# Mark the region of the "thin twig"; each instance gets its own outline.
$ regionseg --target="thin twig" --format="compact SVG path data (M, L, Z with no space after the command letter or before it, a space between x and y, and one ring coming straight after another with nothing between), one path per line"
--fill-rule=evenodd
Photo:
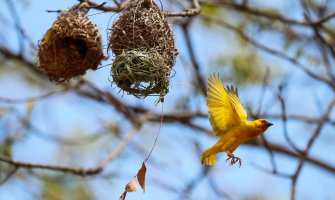
M259 170L269 174L278 176L284 178L291 178L291 175L278 172L279 171L270 170L263 167L254 163L251 163L251 167L252 166Z
M262 133L261 138L264 144L265 149L267 150L269 154L272 167L272 171L274 175L275 174L279 171L277 169L277 165L275 161L275 160L274 156L275 158L274 152L270 147L267 140L266 139L264 133L263 135Z
M170 17L190 17L195 16L200 14L201 10L200 3L199 5L199 0L192 0L193 8L191 8L181 12L163 12L165 16Z
M134 117L135 119L137 114L146 113L150 113L150 117L147 118L148 121L159 122L162 116L158 113L154 113L142 107L137 107L129 105L119 100L114 96L108 92L102 91L96 88L91 83L90 90L82 90L78 91L79 94L89 98L96 101L105 103L109 105L113 105L118 112L122 113L125 117L130 118ZM195 112L173 112L171 113L164 114L164 123L179 123L193 129L193 128L197 127L197 131L198 130L207 134L212 135L211 131L198 125L195 125L189 122L198 117L203 118L208 118L207 113ZM292 157L299 158L301 155L286 148L269 142L269 148L275 151ZM308 116L295 114L291 114L286 117L291 120L295 120L307 123L313 123L318 122L319 118L318 117ZM317 160L313 158L306 157L306 161L312 164L332 173L335 173L335 168L321 161ZM268 119L279 119L283 118L281 114L264 114L262 115ZM335 125L335 121L328 118L325 122ZM259 146L259 144L249 142L248 144ZM250 115L254 114L251 111Z
M14 19L15 23L15 28L17 29L17 33L19 44L19 55L23 55L25 50L24 47L24 41L21 32L22 29L21 22L20 18L16 9L15 4L11 1L13 0L6 0L6 5L7 3L8 9L9 9L13 19Z
M309 151L314 143L315 143L316 139L320 134L322 129L335 105L335 98L333 98L333 99L330 103L327 110L321 118L316 129L309 140L303 152L300 153L304 156L302 156L294 174L292 177L291 194L291 200L293 200L295 199L296 191L296 184L300 174L301 174L302 168L305 163L306 159L306 158L308 155Z
M66 87L58 91L55 91L51 92L41 95L32 97L16 99L0 97L0 102L4 102L13 104L24 103L32 101L39 101L55 95L61 95L65 94L65 92L69 91L69 90L77 88L77 86L73 88L71 87Z
M270 76L270 70L267 66L266 69L263 79L262 85L260 99L259 97L258 109L256 113L256 118L260 118L259 117L262 111L262 107L265 95L267 83Z
M0 161L13 165L16 167L20 168L37 169L43 169L48 170L59 171L65 173L70 173L81 176L90 176L95 175L101 173L106 166L118 156L127 145L131 139L139 129L144 122L146 121L146 117L144 115L141 120L140 119L138 123L133 124L133 125L126 135L123 138L117 147L108 155L106 159L101 162L97 167L93 168L86 169L82 168L76 168L64 166L53 165L41 164L26 162L18 161L2 155L0 155Z
M215 18L211 16L202 14L201 17L206 20L210 20L210 21L222 26L234 32L242 38L254 46L263 51L278 57L289 62L293 64L304 72L309 76L315 79L316 80L323 82L327 85L333 89L335 89L335 85L332 81L325 78L317 74L312 71L306 66L293 57L291 57L280 51L273 49L258 42L249 36L237 27L234 26L228 23L223 20Z
M101 163L98 167L99 169L103 169L113 160L119 155L136 133L138 131L142 124L134 124L128 132L123 138L119 144L109 156L103 161Z
M280 104L282 120L283 130L284 136L286 140L290 146L292 148L297 152L301 152L300 150L290 138L289 135L287 125L288 118L287 117L287 111L285 98L283 97L283 93L286 88L288 81L284 79L278 88L278 92L276 95L278 100Z
M277 13L266 11L261 9L253 8L247 5L248 4L243 4L235 3L235 1L227 0L225 1L219 0L215 1L200 1L200 4L218 6L229 6L234 9L240 12L251 14L255 16L261 17L269 20L281 22L287 24L302 26L319 26L327 22L333 18L335 17L335 12L332 13L318 20L313 21L303 20L305 19L300 20L296 20L288 18L283 15Z
M4 56L6 58L10 60L16 60L24 64L33 72L40 77L45 80L47 80L47 76L39 71L36 66L36 64L30 61L23 56L25 55L17 54L13 52L7 48L2 46L0 46L0 54Z
M268 141L269 148L276 152L277 153L283 154L287 156L295 158L299 158L303 157L305 161L326 171L330 173L335 173L335 166L331 166L331 165L318 159L309 157L308 156L304 156L294 151L290 150L285 146L269 142ZM256 142L250 141L245 145L259 146L260 144Z
M189 26L191 21L189 20L182 25L183 31L184 36L188 50L194 70L195 76L198 84L203 94L206 95L206 84L201 74L200 70L200 66L197 59L195 55L195 50L192 43L190 33Z
M182 193L179 200L190 199L191 194L193 189L200 184L202 179L206 178L206 177L212 168L211 168L207 166L203 166L197 176L189 182L190 183L186 184L186 187L182 190L181 194Z
M133 0L127 0L121 1L123 2L119 4L115 4L117 5L113 7L114 6L107 6L104 4L98 4L92 1L88 0L87 2L91 8L107 12L120 12L126 8L132 1Z
M3 180L0 181L0 186L4 184L9 180L10 180L10 178L14 176L18 170L19 168L18 166L14 166L14 168L8 173L6 175L3 179Z

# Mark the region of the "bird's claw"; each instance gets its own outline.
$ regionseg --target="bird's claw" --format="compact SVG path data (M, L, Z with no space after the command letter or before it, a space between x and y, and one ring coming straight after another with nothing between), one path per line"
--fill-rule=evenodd
M234 154L233 154L229 152L227 152L228 159L227 157L226 162L230 162L230 164L231 166L237 163L239 164L239 166L240 168L242 164L242 160L238 157L235 157Z

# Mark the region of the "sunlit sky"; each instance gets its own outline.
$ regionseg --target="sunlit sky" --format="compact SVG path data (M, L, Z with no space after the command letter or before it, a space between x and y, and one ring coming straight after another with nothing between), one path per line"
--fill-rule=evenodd
M154 199L167 200L179 198L179 194L160 185L166 183L173 188L181 190L186 182L196 179L202 169L194 142L199 143L202 150L209 147L215 142L215 138L207 136L181 126L164 124L154 155L153 163L148 162L147 182L146 193L138 192L126 195L128 200ZM270 167L269 155L265 149L243 145L234 153L244 160L241 168L228 166L223 155L219 156L219 162L210 172L216 184L234 199L242 199L248 196L263 195L265 199L288 199L290 190L290 181L264 172L254 166ZM99 129L102 120L111 119L122 123L123 118L117 115L113 107L99 104L72 94L66 94L40 101L33 114L32 123L42 131L67 138L67 133L84 131L90 133ZM32 135L17 144L14 149L14 158L23 161L68 165L73 164L79 167L93 167L100 161L116 146L118 141L104 140L105 146L99 151L91 152L83 146L79 149L67 148L84 162L74 163L68 158L56 158L58 153L58 145L37 136ZM313 80L307 79L300 70L294 69L288 63L263 53L264 58L270 66L280 67L282 74L291 74L290 83L295 85L287 91L288 113L294 113L306 110L308 115L320 116L320 107L314 102L321 101L325 103L321 107L327 105L332 97L328 88L318 87ZM228 31L220 28L211 30L204 28L199 20L192 23L191 31L197 58L202 66L201 71L205 77L219 69L207 65L219 55L230 56L240 49L234 49L233 35L226 33L224 38L220 36L220 31ZM82 178L92 186L93 193L100 199L118 199L127 184L136 173L144 158L135 153L135 148L127 148L116 161L110 164L104 173L120 171L114 179L107 181L100 179ZM17 5L22 27L36 44L50 27L57 16L56 12L47 14L46 10L56 10L69 8L78 1L65 0L53 1L32 0ZM335 195L335 176L306 163L298 182L297 199L332 199ZM175 75L171 81L171 88L165 99L164 109L167 113L186 94L192 94L192 89L190 68L184 64L189 60L181 30L172 25L176 41L176 46L180 54L175 67ZM23 98L43 94L49 91L42 87L29 86L14 71L11 76L0 75L0 96L10 98ZM109 82L110 65L95 71L89 71L86 77L100 88L111 91L126 102L140 104L160 113L161 105L154 106L155 97L139 100L127 95L123 95ZM27 188L37 194L42 184L32 177L24 182L17 178L0 187L0 199L36 199L27 193ZM324 160L331 165L335 165L334 143L335 139L332 127L326 126L323 132L311 152L311 156ZM0 38L0 43L18 51L18 41L16 33L10 30L14 25L7 8L4 3L0 8L0 15L7 19L6 28L1 21L0 28L7 39ZM138 145L148 152L158 129L158 124L143 127L131 143ZM310 134L316 127L292 123L288 123L290 135L299 147L304 147L308 138L305 134ZM90 19L100 27L104 42L106 44L106 28L112 24L116 16L111 13L101 13L91 10ZM265 3L277 9L284 10L287 15L296 19L302 19L302 9L288 9L299 7L297 1L279 1ZM261 87L246 86L240 88L240 96L245 105L257 106ZM203 179L190 196L190 199L222 199L212 192L207 179ZM276 159L280 172L293 173L298 162L278 153ZM266 132L266 138L278 144L287 144L282 134L282 125L278 123ZM263 109L269 109L269 113L274 113L279 110L279 106L270 90L266 90ZM270 43L274 46L282 46L282 37L265 35L256 35L259 41L266 44ZM194 97L190 109L206 112L205 97ZM25 51L25 56L34 61L36 52ZM210 128L207 119L200 119L198 123ZM25 111L25 104L18 104L17 109ZM49 90L59 89L51 83ZM127 131L129 124L125 123L123 131ZM273 80L273 85L281 80ZM110 60L102 64L108 65ZM53 116L50 122L48 116Z

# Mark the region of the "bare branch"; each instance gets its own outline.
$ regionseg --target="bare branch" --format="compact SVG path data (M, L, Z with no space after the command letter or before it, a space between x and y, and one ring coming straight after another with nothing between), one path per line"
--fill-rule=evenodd
M293 141L290 139L287 126L287 119L288 121L287 115L287 111L285 97L284 99L283 93L288 83L288 81L287 80L283 80L281 84L280 84L278 88L278 92L276 95L278 100L280 104L282 120L283 130L284 136L286 140L290 146L290 147L294 149L295 151L300 152L300 151Z
M261 9L253 8L244 3L240 4L235 2L236 1L224 0L218 0L216 1L210 1L212 2L204 1L200 1L200 4L210 5L217 6L228 6L240 12L245 13L251 14L255 16L262 17L266 19L278 21L287 24L302 26L310 26L315 27L320 26L335 17L335 12L332 13L326 16L325 17L315 21L312 21L304 19L300 20L296 20L285 17L285 16L278 13L275 13L267 11Z
M306 158L308 154L310 149L315 142L317 138L320 134L322 129L335 105L335 97L330 103L326 111L319 122L317 127L312 136L309 140L303 152L300 153L303 155L300 159L300 161L296 170L293 176L292 175L291 198L292 200L295 199L296 190L296 186L298 178L301 173L302 168L306 160L305 158Z
M198 0L192 0L193 8L185 10L186 11L180 12L166 12L168 11L163 12L165 16L172 17L190 17L195 16L200 14L201 10L201 8Z
M191 57L191 61L195 71L195 76L197 80L197 84L198 84L203 94L206 95L206 90L207 92L206 85L206 84L203 77L202 76L200 70L200 66L195 55L195 50L193 47L190 34L189 31L190 20L187 21L187 22L182 25L184 37L185 37L186 43L190 57Z
M25 103L31 101L39 101L55 95L62 95L68 91L72 89L74 89L77 87L73 88L69 87L66 87L58 91L55 91L51 92L38 96L30 97L26 98L16 99L0 97L0 102L4 102L14 104L21 103Z
M287 147L280 145L268 142L268 145L270 149L278 153L279 153L295 158L302 158L307 162L321 168L326 171L330 172L331 173L335 173L335 166L332 166L327 163L326 163L315 158L311 158L307 156L304 156L298 153L288 149ZM260 144L254 141L249 141L251 142L246 143L246 145L259 146Z
M47 79L46 75L42 74L36 67L35 63L32 62L25 58L24 57L23 55L13 53L13 52L6 48L0 46L0 54L1 54L6 58L12 60L16 60L23 63L24 64L33 72L38 75L42 78L46 80L48 80Z
M118 4L117 3L115 7L110 6L106 6L103 4L98 4L92 1L88 0L87 2L91 8L107 12L119 12L125 9L132 1L133 0L123 0L122 3Z
M6 0L6 3L10 12L15 23L15 27L17 30L18 39L19 43L19 55L23 55L24 53L24 41L21 32L22 28L21 27L21 21L17 11L15 5L12 1L13 0Z
M15 167L9 172L7 174L3 179L3 180L0 181L0 186L4 184L14 176L18 170L18 167L17 166L13 166Z
M5 156L1 155L0 156L0 161L10 164L16 167L17 168L40 169L50 170L57 171L65 173L70 173L81 176L90 176L95 175L101 173L106 166L118 156L127 145L128 144L130 140L140 128L141 126L145 121L145 116L143 116L143 118L133 125L126 135L124 137L119 144L114 150L114 151L109 154L106 159L101 162L97 167L88 169L80 168L76 168L63 166L53 165L48 165L40 164L25 162L14 160Z
M289 62L293 64L300 69L306 73L307 75L316 80L321 81L325 83L330 87L334 89L335 88L335 84L330 80L326 79L326 78L319 75L309 69L308 67L301 63L296 59L285 54L280 51L273 49L258 42L244 33L243 31L236 27L228 23L223 20L219 19L206 15L201 15L202 18L206 20L210 20L210 21L222 26L234 32L242 38L254 46L263 51L267 53L271 54Z

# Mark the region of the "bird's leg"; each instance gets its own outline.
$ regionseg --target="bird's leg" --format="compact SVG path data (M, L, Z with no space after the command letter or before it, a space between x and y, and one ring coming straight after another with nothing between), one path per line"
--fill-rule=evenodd
M228 158L226 160L227 163L229 161L231 166L232 165L233 165L237 163L237 162L239 163L239 167L241 167L242 162L240 158L239 157L235 157L234 154L229 151L227 151L227 154Z

